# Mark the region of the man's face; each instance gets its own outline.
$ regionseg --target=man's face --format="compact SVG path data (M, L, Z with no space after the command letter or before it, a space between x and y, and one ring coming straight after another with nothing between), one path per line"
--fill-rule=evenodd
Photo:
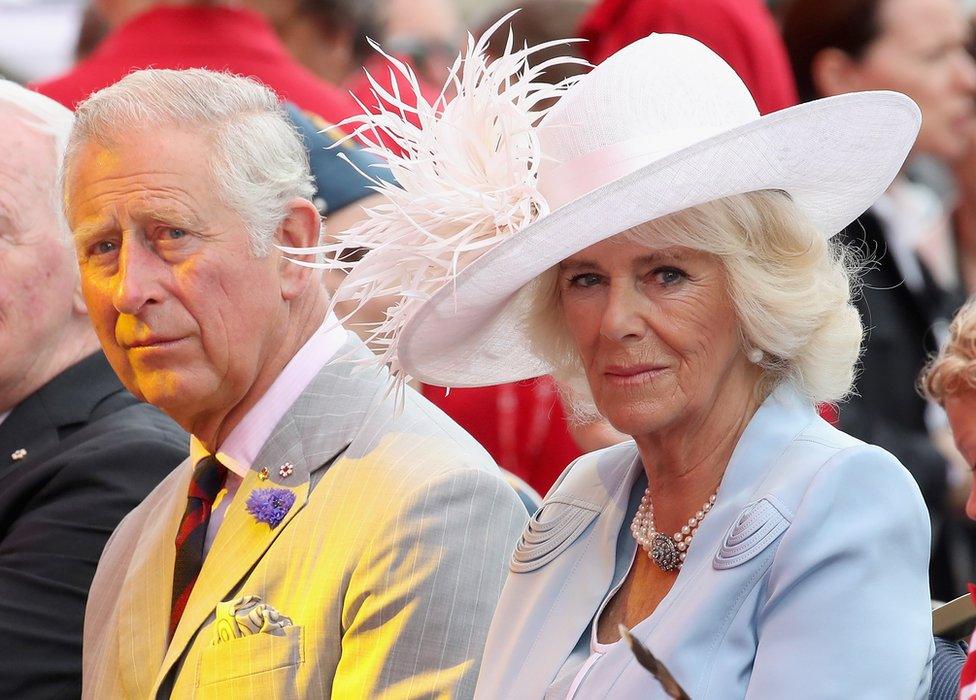
M890 89L903 92L917 102L923 115L922 126L916 143L916 150L950 160L960 157L968 144L974 121L974 94L976 90L976 66L966 49L970 36L970 29L959 0L886 0L879 8L881 35L869 48L856 68L860 89Z
M448 0L388 0L385 9L385 44L395 52L410 54L422 78L434 86L441 86L448 77L449 70L461 45L458 39L461 34L460 21L455 3Z
M964 458L971 469L976 473L976 392L968 388L962 391L948 396L945 401L945 408L957 448ZM976 520L976 481L973 486L966 505L966 512L969 518Z
M244 220L222 202L210 171L211 144L205 136L177 129L127 132L107 147L91 141L84 144L73 163L67 188L69 214L81 275L82 289L94 326L108 359L126 387L137 396L157 406L190 431L205 416L225 414L243 401L250 390L266 379L267 361L281 340L275 330L286 327L287 305L283 300L279 276L280 253L274 251L261 258L254 256Z
M77 329L71 324L74 293L77 287L77 276L70 248L63 239L55 212L55 151L53 139L25 126L19 117L6 113L0 114L0 254L0 412L8 410L48 378L48 368L66 333L76 333Z

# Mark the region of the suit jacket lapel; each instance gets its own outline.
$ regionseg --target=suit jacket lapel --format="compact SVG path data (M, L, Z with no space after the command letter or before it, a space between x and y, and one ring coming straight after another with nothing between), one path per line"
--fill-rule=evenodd
M227 511L157 675L156 690L160 687L199 629L213 613L217 602L226 598L240 583L306 503L312 483L320 479L322 467L329 465L355 438L370 411L379 410L388 377L387 371L361 363L373 357L357 339L351 337L335 359L325 366L281 419L244 479ZM246 509L246 501L254 489L285 488L295 493L295 501L283 520L274 528L256 520ZM288 477L280 477L277 469L286 462L292 463L293 473ZM166 570L171 579L175 555L171 552ZM268 469L268 480L261 480L257 475L264 466ZM168 599L164 609L170 611Z
M256 472L251 471L243 481L235 498L226 511L225 517L188 602L159 670L155 683L158 690L174 665L181 657L199 629L214 612L216 603L232 592L306 503L308 492L308 474L298 483L288 487L270 486L258 479ZM287 488L295 494L295 502L277 527L256 520L245 508L247 496L256 488ZM297 467L293 476L299 475Z
M19 468L33 458L57 446L59 441L57 427L51 421L39 396L36 394L29 397L15 408L0 427L0 478ZM22 457L18 455L18 450L24 450L26 454Z
M107 396L123 389L102 353L98 352L66 369L17 405L0 427L0 479L11 469L20 467L36 457L57 446L60 440L59 429L66 426L87 422L95 406ZM12 455L21 448L27 452L23 458L15 459Z
M145 697L148 690L148 684L153 681L152 670L160 667L166 651L172 592L172 583L175 555L175 537L186 506L186 495L192 473L192 468L187 459L179 468L170 493L146 517L146 524L139 538L141 546L134 548L124 586L120 592L119 615L119 629L122 635L129 629L133 633L119 642L129 649L134 662L120 664L123 686L128 697Z
M615 566L615 543L626 512L631 487L640 470L640 460L631 451L622 463L616 455L607 460L607 467L591 472L588 479L575 481L556 493L586 501L601 510L592 526L566 551L553 562L530 574L511 574L507 585L524 586L524 592L514 596L517 607L534 611L519 637L535 640L525 651L518 674L512 684L528 697L542 697L572 651L605 597L612 580ZM537 577L544 577L545 583L540 586ZM496 620L506 617L496 613ZM539 635L543 627L546 634Z
M711 570L714 557L724 542L730 528L747 506L763 495L768 474L778 466L777 460L796 438L817 416L812 405L802 398L790 384L782 383L769 395L750 420L733 451L717 493L715 505L701 524L687 552L687 557L673 586L651 615L634 630L642 639L659 648L665 648L673 642L671 629L660 624L670 609L686 599L682 593ZM661 644L655 644L659 635Z
M639 457L610 456L585 480L569 481L555 492L586 500L601 508L597 521L568 551L535 573L510 575L505 597L515 600L518 613L536 610L552 601L540 616L530 612L519 631L519 637L537 640L529 648L519 650L521 666L512 684L528 697L542 697L583 634L608 592L615 568L617 543L634 483L643 468ZM775 467L777 456L815 416L813 409L799 398L791 387L781 384L762 405L748 425L733 454L720 487L715 507L702 523L675 584L648 619L639 624L642 640L653 639L653 634L669 635L672 631L659 625L670 607L680 600L684 589L704 573L732 521L761 487L763 474ZM499 608L495 619L516 619L518 614ZM545 576L543 585L531 578ZM518 586L514 595L509 594L508 588Z

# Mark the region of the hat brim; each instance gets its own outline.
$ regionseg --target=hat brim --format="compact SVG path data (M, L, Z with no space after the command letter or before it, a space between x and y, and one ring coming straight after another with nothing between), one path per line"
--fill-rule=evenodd
M732 195L770 189L783 190L826 237L839 232L871 206L897 175L912 147L922 119L915 102L897 92L863 92L835 96L779 111L681 150L571 201L485 253L432 295L403 328L398 357L407 373L425 383L453 387L487 386L545 375L553 369L531 351L528 329L528 283L554 265L588 247L638 225L687 208Z

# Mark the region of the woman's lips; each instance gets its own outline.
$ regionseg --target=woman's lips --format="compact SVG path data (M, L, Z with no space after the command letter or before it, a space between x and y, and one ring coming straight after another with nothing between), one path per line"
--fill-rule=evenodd
M667 370L667 366L663 365L645 364L627 366L619 365L608 366L604 371L604 375L608 381L617 384L634 384L644 382L654 378Z

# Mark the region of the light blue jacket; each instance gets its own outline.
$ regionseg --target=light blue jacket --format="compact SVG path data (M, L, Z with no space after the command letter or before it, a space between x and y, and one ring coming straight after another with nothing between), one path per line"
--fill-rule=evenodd
M784 698L905 699L925 697L929 686L932 639L927 569L930 537L929 520L917 486L903 466L888 453L831 428L789 385L781 385L763 404L748 425L731 458L713 509L701 524L676 583L651 616L635 626L633 633L664 663L693 700L741 698L768 700ZM563 476L523 534L491 626L476 693L481 700L542 698L606 596L614 571L618 535L624 527L631 490L642 469L633 441L581 457ZM617 644L585 675L576 698L666 698L662 689L623 644Z

